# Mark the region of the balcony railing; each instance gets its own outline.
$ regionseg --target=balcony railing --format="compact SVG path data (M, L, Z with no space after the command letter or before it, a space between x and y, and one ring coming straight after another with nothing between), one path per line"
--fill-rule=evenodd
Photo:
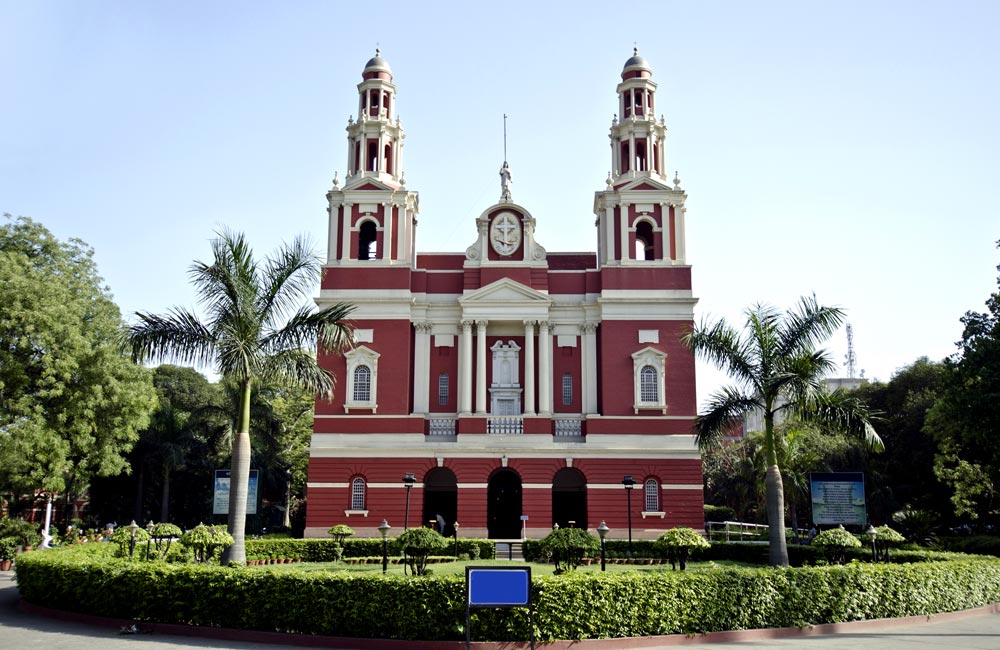
M516 435L523 434L524 430L522 417L518 416L502 416L498 417L489 417L487 425L487 433L499 435Z
M555 437L575 437L577 438L582 436L582 420L575 418L554 418L554 433Z
M431 418L429 421L428 435L439 437L455 437L456 433L456 420L453 418Z

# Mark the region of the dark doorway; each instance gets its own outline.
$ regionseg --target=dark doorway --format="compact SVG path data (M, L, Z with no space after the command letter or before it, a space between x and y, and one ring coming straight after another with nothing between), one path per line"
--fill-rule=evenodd
M552 491L552 521L553 525L557 524L561 527L571 527L587 529L587 495L586 480L582 472L573 468L563 468L557 472L553 478Z
M488 502L487 520L488 524L488 536L492 539L519 539L521 535L522 485L519 475L511 469L499 469L489 479L487 496Z
M421 525L429 525L431 521L435 521L434 528L444 536L454 536L454 523L457 518L457 480L453 471L447 468L439 468L431 469L426 475L424 481L424 496L422 518ZM444 528L441 530L439 516L444 522Z

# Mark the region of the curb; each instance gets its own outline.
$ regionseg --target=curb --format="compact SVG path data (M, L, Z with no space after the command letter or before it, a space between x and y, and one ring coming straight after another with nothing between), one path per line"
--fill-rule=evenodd
M941 623L1000 613L1000 602L977 608L929 615L824 624L812 626L713 632L693 635L677 634L660 636L556 641L536 644L551 650L574 650L599 649L618 650L645 649L711 643L748 642L775 639L799 638L887 629L918 624ZM439 650L465 647L464 641L418 641L382 639L366 639L194 626L160 623L139 623L142 632L230 641L265 643L302 647L322 647L334 650ZM69 612L42 607L20 599L19 608L24 613L59 620L103 627L124 627L132 625L134 621ZM473 642L470 647L476 650L520 650L529 648L529 642Z

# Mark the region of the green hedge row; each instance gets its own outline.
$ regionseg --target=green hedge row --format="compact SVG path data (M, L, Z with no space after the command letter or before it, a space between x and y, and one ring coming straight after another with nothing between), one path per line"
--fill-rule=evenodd
M307 562L331 562L336 560L337 543L332 539L290 539L271 539L247 540L246 545L247 560L279 559L300 559ZM349 538L343 542L343 557L381 557L383 550L382 539L362 538L353 539ZM494 543L490 540L472 539L458 539L458 553L472 556L474 552L473 547L478 547L481 559L493 559L495 555ZM388 555L393 556L401 555L401 548L395 538L389 538L388 543ZM455 547L453 540L446 551L453 552Z
M860 564L782 569L722 569L707 572L591 573L570 572L556 577L535 577L532 586L538 640L605 638L808 625L875 618L923 615L982 606L1000 600L1000 559L964 556L956 560L905 564ZM334 572L261 571L238 568L130 562L96 554L56 551L34 551L18 557L17 586L27 601L48 607L125 619L353 637L438 640L458 640L464 636L464 579L459 576L404 577ZM528 639L526 610L476 610L472 636L480 640L513 641Z

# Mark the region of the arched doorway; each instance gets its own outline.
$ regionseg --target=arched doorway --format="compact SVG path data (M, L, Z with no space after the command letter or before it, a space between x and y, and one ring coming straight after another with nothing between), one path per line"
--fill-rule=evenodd
M554 474L552 488L552 521L553 525L557 524L561 527L571 527L587 529L587 493L586 480L582 472L574 468L563 468Z
M443 531L436 524L434 528L446 536L454 536L454 523L457 518L457 480L453 471L447 468L439 467L431 470L425 475L423 493L424 498L421 524L426 526L432 521L438 521L439 516L445 523Z
M489 479L487 495L487 514L488 536L492 539L516 539L521 537L522 485L520 477L513 469L498 469Z

